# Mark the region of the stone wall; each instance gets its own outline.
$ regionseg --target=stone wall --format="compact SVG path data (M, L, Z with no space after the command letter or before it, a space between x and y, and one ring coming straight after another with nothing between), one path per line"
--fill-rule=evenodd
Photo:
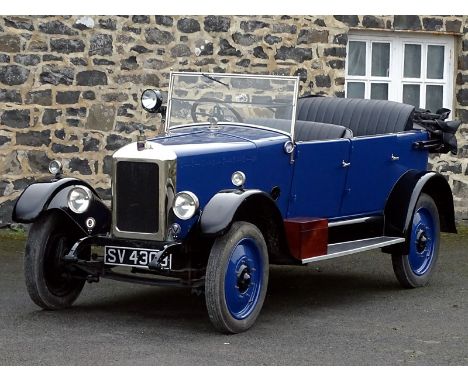
M140 126L157 133L159 119L143 111L139 104L140 93L147 87L167 89L169 70L197 70L221 72L281 74L301 76L301 92L344 97L344 84L346 48L349 29L424 31L459 35L457 50L458 62L456 86L456 115L468 124L468 16L348 16L122 16L0 17L0 224L10 221L11 211L15 199L26 185L47 173L47 164L52 157L62 160L68 174L81 177L92 183L105 198L109 198L111 155L119 147L134 139ZM455 194L458 217L468 216L468 125L464 124L459 134L460 153L456 156L444 155L433 159L432 166L447 176Z

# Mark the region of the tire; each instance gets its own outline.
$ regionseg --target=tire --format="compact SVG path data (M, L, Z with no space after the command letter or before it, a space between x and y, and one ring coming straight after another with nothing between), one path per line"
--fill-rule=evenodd
M440 225L438 209L434 201L429 195L422 193L419 198L414 211L410 227L408 228L407 241L407 253L401 254L392 254L392 261L394 272L401 285L406 288L412 288L421 287L427 285L435 267L438 258L440 241Z
M70 307L78 297L85 283L84 279L72 278L70 272L65 268L61 259L80 237L75 230L71 229L69 223L57 212L44 214L31 225L25 251L24 271L27 290L33 302L40 307L47 310L57 310Z
M211 322L218 331L225 333L238 333L248 330L255 322L262 308L266 294L268 282L269 266L267 247L264 239L260 231L255 225L245 222L234 222L226 234L216 239L210 252L206 273L205 286L205 296L207 309Z

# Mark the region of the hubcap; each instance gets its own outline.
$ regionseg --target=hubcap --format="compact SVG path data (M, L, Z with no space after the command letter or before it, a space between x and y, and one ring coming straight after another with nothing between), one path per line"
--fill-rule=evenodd
M237 286L239 289L239 293L243 293L247 290L250 285L251 281L251 276L249 267L245 264L242 264L239 269L239 271L237 275Z
M412 271L419 276L424 275L429 269L433 259L435 245L434 241L435 235L434 219L430 211L426 207L421 207L414 213L411 235L409 257L409 263Z
M421 253L422 252L425 250L427 243L427 239L428 241L426 234L424 230L421 229L417 232L416 237L416 246L417 252Z
M231 254L225 276L225 296L227 308L232 316L239 320L247 318L253 311L258 301L263 281L263 266L259 248L253 239L245 238L238 242Z

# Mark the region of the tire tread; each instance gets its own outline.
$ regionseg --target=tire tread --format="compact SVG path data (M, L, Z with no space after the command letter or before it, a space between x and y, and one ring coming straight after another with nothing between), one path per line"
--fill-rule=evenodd
M45 213L36 221L31 225L25 249L24 268L25 283L29 296L34 303L45 310L57 310L69 307L79 296L84 285L84 282L76 282L76 288L70 293L64 296L58 296L54 295L48 290L43 271L44 253L50 233L59 226L65 224L57 213Z

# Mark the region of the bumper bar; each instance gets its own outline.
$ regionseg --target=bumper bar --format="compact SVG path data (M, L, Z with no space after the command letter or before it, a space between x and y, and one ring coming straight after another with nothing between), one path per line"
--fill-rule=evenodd
M84 248L91 246L104 246L108 245L117 246L131 246L135 248L151 248L159 251L158 255L153 260L148 267L151 270L160 270L162 261L171 253L173 253L175 249L181 247L181 243L177 242L162 242L155 246L153 242L146 242L140 241L136 242L127 240L111 238L107 236L95 235L97 236L89 236L82 238L75 243L67 255L62 259L66 262L71 263L81 262L78 256L80 252Z

